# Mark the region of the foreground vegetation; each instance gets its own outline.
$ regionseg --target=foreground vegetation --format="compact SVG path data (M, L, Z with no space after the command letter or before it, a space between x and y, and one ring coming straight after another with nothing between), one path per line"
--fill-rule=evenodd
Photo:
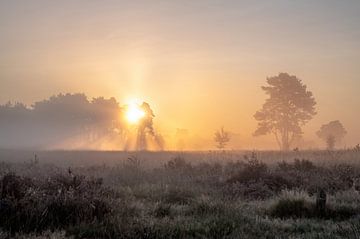
M156 167L146 167L153 164L143 160L140 154L132 154L128 157L110 165L64 166L57 166L41 159L37 155L34 159L23 162L13 162L3 161L0 166L0 226L1 230L0 238L359 238L360 226L360 198L358 180L360 173L360 164L355 163L360 157L359 149L331 152L316 152L316 158L324 158L320 161L307 157L311 154L298 152L289 153L286 160L270 161L262 159L276 157L276 153L249 152L242 155L227 152L211 153L202 160L192 160L188 154L169 154L169 159L156 164ZM326 204L324 210L318 210L317 199L320 191L326 192Z

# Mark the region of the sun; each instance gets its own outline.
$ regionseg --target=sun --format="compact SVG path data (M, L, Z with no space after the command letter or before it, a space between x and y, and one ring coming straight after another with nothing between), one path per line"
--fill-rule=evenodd
M125 115L127 121L131 124L137 124L145 115L145 113L137 103L131 103L126 106Z

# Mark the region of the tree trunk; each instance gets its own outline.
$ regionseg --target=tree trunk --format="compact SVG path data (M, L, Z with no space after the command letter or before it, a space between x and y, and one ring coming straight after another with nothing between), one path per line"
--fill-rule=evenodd
M290 147L288 133L289 132L285 129L284 128L282 135L282 150L285 151L289 151Z

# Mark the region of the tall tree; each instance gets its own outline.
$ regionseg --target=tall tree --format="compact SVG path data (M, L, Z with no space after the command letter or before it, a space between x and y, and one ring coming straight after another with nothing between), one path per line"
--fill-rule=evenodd
M216 131L214 137L214 141L215 141L217 145L215 146L219 149L224 149L229 141L230 141L230 136L229 132L225 131L223 126L221 129Z
M335 148L336 143L342 140L342 139L346 134L347 133L344 127L340 121L336 120L332 121L327 124L322 125L319 131L316 132L317 136L325 141L327 145L327 148L331 150Z
M281 150L289 150L295 139L303 133L301 127L311 120L316 113L315 108L316 102L313 96L312 92L308 91L306 85L302 83L302 81L295 76L290 75L286 73L281 73L277 76L267 78L267 82L268 86L263 86L262 88L269 97L263 105L261 110L255 113L254 117L258 122L258 127L254 134L256 136L265 135L271 133L274 135Z

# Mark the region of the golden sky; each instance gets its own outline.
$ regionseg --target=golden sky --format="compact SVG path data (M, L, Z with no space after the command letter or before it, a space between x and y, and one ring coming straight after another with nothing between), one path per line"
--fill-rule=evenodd
M213 131L222 126L234 133L230 148L252 149L257 148L275 148L276 144L272 137L253 138L251 134L257 126L252 114L262 106L265 96L260 87L265 84L266 77L285 72L299 76L313 93L317 101L317 115L304 129L306 142L311 145L323 146L314 133L322 124L339 119L349 132L342 144L350 146L360 142L360 66L360 2L356 0L348 1L322 0L313 1L271 0L267 1L219 0L149 1L81 0L75 1L5 0L0 2L0 104L10 100L31 103L61 92L82 92L90 97L103 96L108 97L115 96L121 104L135 98L149 102L156 114L155 125L165 135L173 135L177 128L188 129L194 140L194 148L212 148Z

